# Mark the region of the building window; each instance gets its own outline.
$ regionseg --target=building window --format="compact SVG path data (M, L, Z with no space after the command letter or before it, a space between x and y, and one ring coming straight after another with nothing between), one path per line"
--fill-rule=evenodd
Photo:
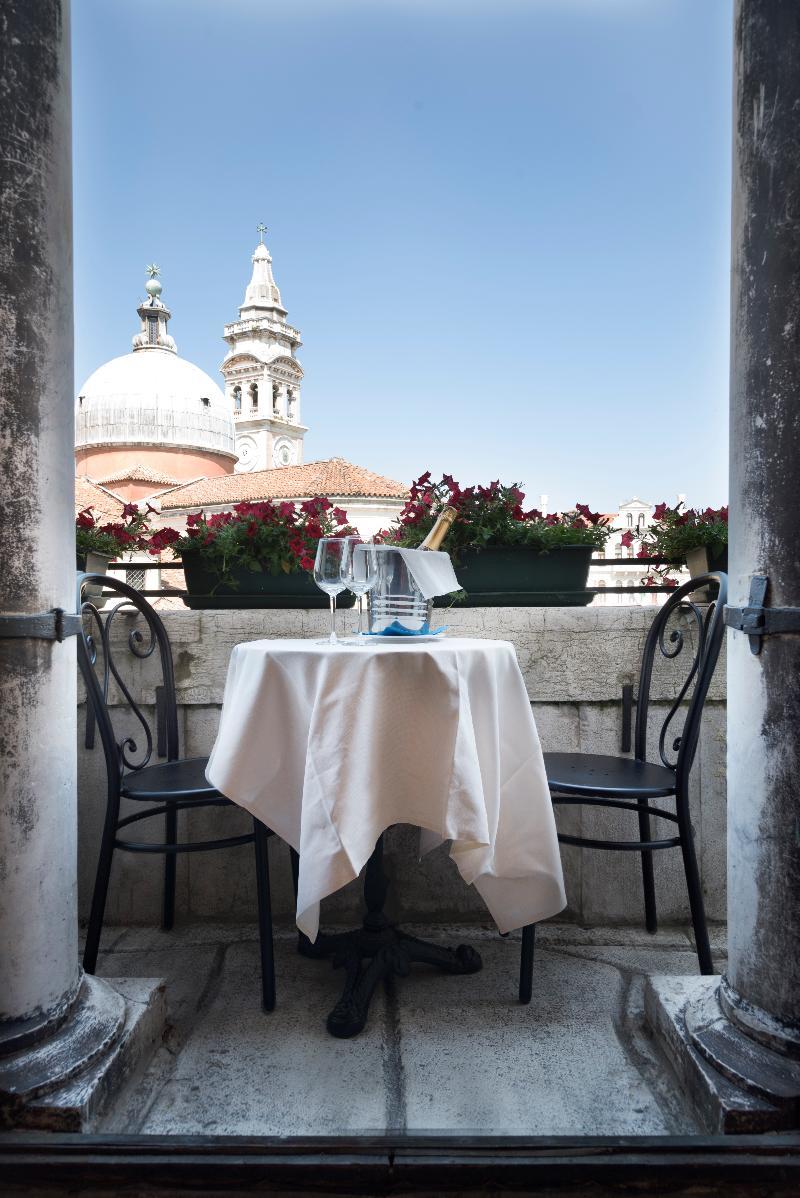
M272 390L272 395L273 413L278 415L279 409L279 386L277 383L273 383Z
M252 383L249 389L251 411L258 411L258 384Z
M291 421L294 417L294 401L295 399L293 390L291 387L287 387L287 415Z
M233 390L234 408L235 412L240 412L242 405L242 396L241 387L237 385Z
M633 517L632 513L628 513L627 516L627 523L629 528L633 528Z
M152 345L157 345L158 341L158 322L156 317L149 316L147 319L148 329L148 343Z
M622 558L622 544L617 544L614 550L615 558L620 559Z
M640 529L645 527L645 513L640 513L639 517L637 522Z
M627 557L629 558L633 558L634 556L634 548L632 545L627 547Z
M208 397L201 397L201 402L204 406L208 407L210 404L210 398Z

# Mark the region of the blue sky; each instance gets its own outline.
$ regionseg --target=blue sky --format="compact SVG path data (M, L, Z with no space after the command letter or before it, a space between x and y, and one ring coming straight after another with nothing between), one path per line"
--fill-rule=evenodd
M148 262L159 262L179 352L221 381L222 325L238 316L261 219L290 321L301 329L306 460L338 455L403 481L426 469L451 472L464 484L499 477L563 507L579 499L609 512L633 494L655 502L685 491L691 503L717 503L727 499L727 442L732 0L230 0L75 0L73 7L76 344L76 384L107 359L129 351Z

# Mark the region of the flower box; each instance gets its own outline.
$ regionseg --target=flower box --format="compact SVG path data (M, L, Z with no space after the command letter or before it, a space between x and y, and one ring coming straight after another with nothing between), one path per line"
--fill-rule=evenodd
M700 546L686 551L686 566L691 576L695 577L710 572L728 572L728 551L727 546L715 554L712 548L705 546Z
M183 598L184 604L193 609L224 609L247 608L278 609L329 609L329 596L316 586L312 574L305 570L274 574L267 571L252 571L243 565L231 569L232 582L220 583L219 576L207 568L200 557L184 550L182 558L187 594ZM352 607L356 599L350 592L342 592L337 598L337 608Z
M578 502L571 511L550 513L524 508L525 495L518 486L494 482L462 488L451 475L445 475L436 483L427 471L410 488L409 499L395 524L384 535L385 542L415 548L423 542L443 506L455 508L456 516L445 545L464 593L454 600L446 595L435 600L438 607L460 602L467 606L586 606L593 597L586 589L592 555L603 549L611 531L608 518Z
M595 551L592 545L565 545L542 551L526 546L489 546L482 549L463 549L455 559L456 574L467 596L460 602L466 607L527 606L586 606L593 597L586 589L591 559ZM451 597L443 596L434 601L437 606L451 606Z
M82 573L102 575L106 575L108 565L114 558L110 555L101 554L89 550L84 554L76 553L76 569ZM103 598L103 587L99 584L88 584L83 591L83 596L92 600L97 608L102 606L107 596Z

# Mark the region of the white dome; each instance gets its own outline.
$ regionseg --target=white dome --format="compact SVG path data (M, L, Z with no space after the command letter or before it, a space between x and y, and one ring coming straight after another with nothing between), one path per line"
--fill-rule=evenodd
M209 451L235 456L233 415L219 387L206 373L171 350L152 346L111 360L92 373L79 391L76 406L76 449L114 445L151 445Z

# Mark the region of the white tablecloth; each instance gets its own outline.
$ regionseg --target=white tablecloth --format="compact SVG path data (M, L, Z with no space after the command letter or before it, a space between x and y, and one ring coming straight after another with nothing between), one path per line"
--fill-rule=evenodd
M313 940L318 933L320 901L358 876L383 831L399 822L423 828L422 851L449 839L451 856L465 881L476 887L502 933L554 915L566 905L556 831L538 735L514 649L508 641L444 638L432 641L390 640L338 647L310 640L264 640L236 645L231 656L219 732L207 769L208 780L231 800L249 810L300 853L297 926Z

